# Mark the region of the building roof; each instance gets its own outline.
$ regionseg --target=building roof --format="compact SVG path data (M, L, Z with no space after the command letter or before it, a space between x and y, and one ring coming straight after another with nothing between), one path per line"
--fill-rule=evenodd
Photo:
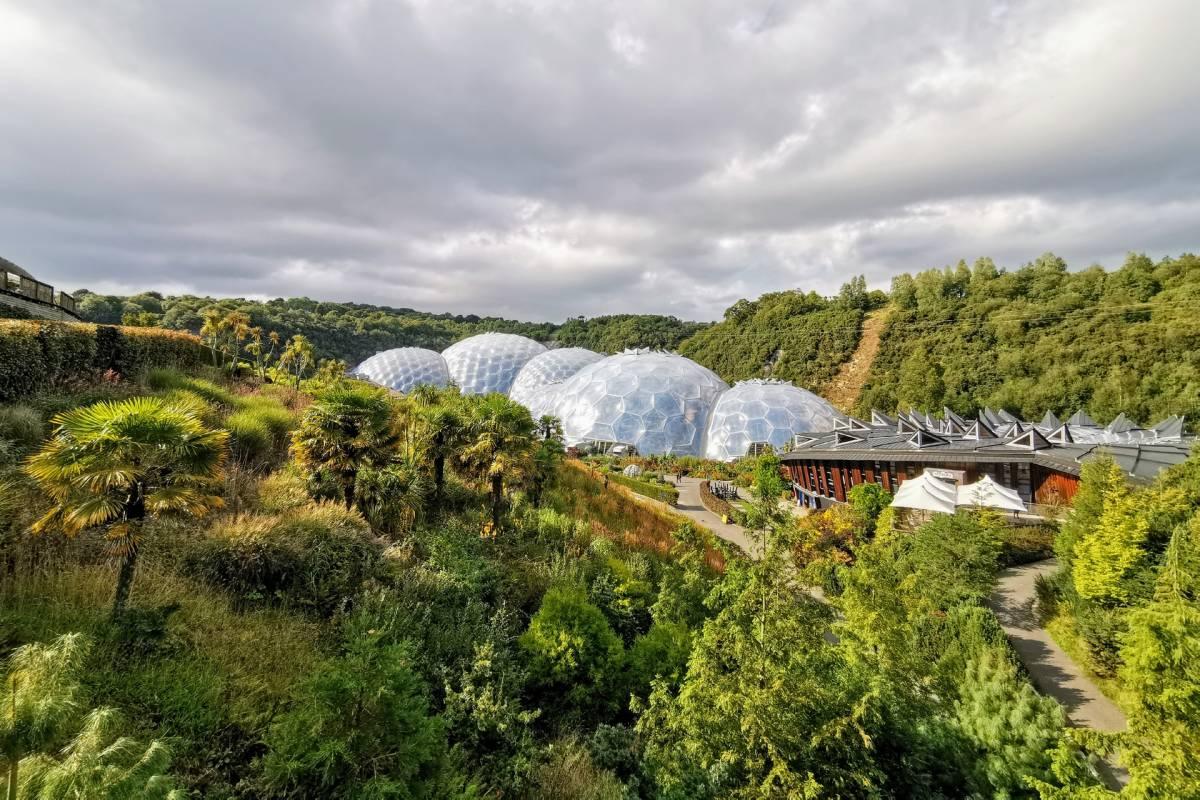
M1060 423L1049 429L1059 419L1050 413L1037 424L1022 421L1009 413L985 409L978 419L971 422L950 414L939 420L913 413L901 414L898 420L873 410L870 426L860 421L851 431L844 428L826 433L810 433L795 439L790 450L782 456L784 461L810 458L838 461L898 460L926 463L970 462L975 463L1006 463L1025 462L1078 476L1084 462L1101 454L1109 455L1134 482L1149 482L1163 469L1188 459L1198 438L1185 435L1182 417L1170 417L1149 429L1139 428L1122 414L1104 429L1081 411L1070 419L1087 421L1083 424ZM985 419L998 421L994 430Z
M14 274L27 278L34 279L34 276L27 271L16 264L0 256L0 271L8 272Z

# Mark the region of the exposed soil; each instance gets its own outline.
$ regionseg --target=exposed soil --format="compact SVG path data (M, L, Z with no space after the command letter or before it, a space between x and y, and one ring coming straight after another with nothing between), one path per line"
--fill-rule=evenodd
M842 364L837 374L825 387L822 395L841 411L851 414L860 396L875 358L879 350L881 333L890 311L890 306L870 312L864 320L860 340L854 353L849 360Z

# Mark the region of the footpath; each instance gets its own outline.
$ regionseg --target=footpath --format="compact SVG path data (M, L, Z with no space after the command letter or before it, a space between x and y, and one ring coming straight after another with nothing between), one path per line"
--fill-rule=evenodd
M1042 693L1055 699L1064 709L1072 725L1104 732L1119 732L1126 728L1126 718L1122 711L1104 695L1079 665L1073 661L1038 623L1034 610L1036 579L1038 575L1048 575L1058 568L1054 558L1041 561L1004 570L999 575L997 585L989 599L989 603L1037 689ZM1124 769L1112 763L1106 763L1108 774L1102 776L1112 785L1125 785L1128 781L1128 774Z

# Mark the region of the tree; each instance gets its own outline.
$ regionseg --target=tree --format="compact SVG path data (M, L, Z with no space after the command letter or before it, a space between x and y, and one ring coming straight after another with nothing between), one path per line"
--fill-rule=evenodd
M1123 638L1121 680L1135 699L1126 734L1121 741L1123 754L1132 776L1127 792L1135 798L1200 796L1200 766L1195 755L1200 752L1200 512L1173 534L1152 602L1129 613L1129 629Z
M868 538L874 535L877 521L884 510L890 506L893 496L876 483L864 483L853 487L848 494L848 499L851 507L854 511L863 529L863 535Z
M565 452L562 427L558 419L544 414L537 422L536 434L537 444L533 459L533 471L530 489L531 500L535 507L539 506L543 491L553 480L561 466Z
M278 368L293 379L293 388L298 390L300 382L312 367L315 361L315 352L311 343L304 335L296 334L288 343L281 354L277 363Z
M606 701L617 677L623 661L623 646L600 610L588 601L586 593L579 587L561 585L550 588L543 597L542 604L518 642L527 655L530 680L549 694L561 694L571 706L593 707Z
M503 395L491 394L475 398L467 407L470 415L468 442L459 455L459 460L468 473L489 487L491 524L494 531L499 530L504 506L504 486L506 481L516 483L531 474L536 446L534 438L534 423L528 411Z
M397 440L392 407L384 390L362 383L335 386L325 391L307 408L293 437L293 452L298 465L307 473L311 486L319 488L325 481L333 481L347 509L355 505L355 493L359 469L388 467L395 453Z
M186 794L174 788L173 781L165 774L171 759L169 748L158 740L145 745L119 734L123 726L120 716L114 709L98 708L87 714L80 734L64 749L59 760L41 754L28 757L22 763L21 799L26 800L163 800L185 800Z
M955 712L957 726L977 751L972 759L972 780L977 796L1012 797L1024 794L1027 779L1053 781L1052 757L1063 737L1065 724L1063 709L1052 699L1038 695L1029 683L1019 679L1016 669L1002 649L987 648L968 662Z
M1124 603L1131 599L1130 576L1143 564L1146 554L1143 549L1149 530L1149 521L1142 507L1142 499L1130 493L1123 486L1105 498L1105 506L1097 525L1075 544L1075 561L1073 567L1073 581L1076 592L1084 599L1104 604Z
M358 630L352 624L345 653L323 665L299 688L294 704L271 725L266 736L267 753L261 763L266 788L282 796L302 798L444 798L445 729L441 719L430 715L425 686L412 668L413 657L408 645L386 644L381 634L372 630Z
M17 800L22 759L28 754L37 752L54 738L63 725L77 709L80 690L78 679L88 648L81 634L66 634L49 644L30 644L17 648L8 658L3 685L0 689L0 754L7 763L7 800Z
M417 407L417 417L424 432L426 452L431 461L434 487L432 500L437 504L444 495L445 475L445 465L448 459L455 459L466 441L469 432L461 395L453 389L442 390L429 386L419 386L410 396Z
M58 526L70 537L86 529L105 527L107 542L121 563L112 613L114 621L123 613L132 585L145 518L179 511L198 516L224 504L215 491L219 488L228 454L228 431L208 429L194 406L169 402L161 398L141 397L115 402L103 402L65 412L52 419L56 431L42 450L30 459L25 470L52 498L55 506L32 527L36 534Z

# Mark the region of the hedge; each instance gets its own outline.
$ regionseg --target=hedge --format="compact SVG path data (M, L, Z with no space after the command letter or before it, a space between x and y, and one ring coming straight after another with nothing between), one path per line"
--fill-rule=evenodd
M669 485L649 482L635 479L618 472L609 474L607 479L624 486L640 494L666 503L673 506L677 504L679 493L675 487Z
M732 504L712 493L707 480L702 480L700 486L700 495L702 503L709 511L720 517L727 518L732 521L735 515L735 509Z
M188 333L152 328L132 328L75 323L0 319L0 401L10 401L35 394L49 388L75 382L90 382L100 373L110 370L128 378L153 367L168 366L187 371L211 362L211 351L196 337Z

